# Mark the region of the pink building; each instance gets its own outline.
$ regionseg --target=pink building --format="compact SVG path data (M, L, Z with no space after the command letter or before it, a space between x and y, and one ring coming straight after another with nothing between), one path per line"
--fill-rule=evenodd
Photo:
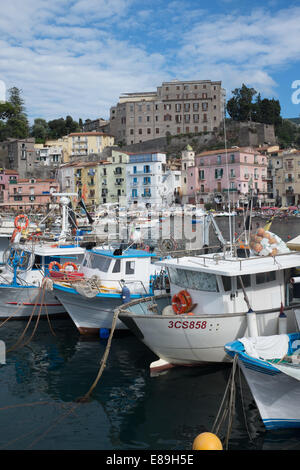
M187 173L187 192L190 202L204 203L211 202L216 198L223 202L227 200L229 192L231 201L241 204L247 200L251 189L254 196L263 202L267 195L267 157L263 155L251 148L246 147L244 148L235 148L209 151L198 154L195 158L195 166L190 168Z
M19 176L17 171L8 169L2 169L1 167L0 172L0 203L3 203L4 199L4 190L8 190L10 184L16 183L18 179Z
M51 202L51 193L55 192L59 192L59 183L53 179L39 179L32 178L28 179L18 179L18 181L12 182L8 185L8 188L3 190L3 203L0 205L5 208L12 208L17 211L21 211L25 212L31 210L33 208L42 209L46 209L47 204Z

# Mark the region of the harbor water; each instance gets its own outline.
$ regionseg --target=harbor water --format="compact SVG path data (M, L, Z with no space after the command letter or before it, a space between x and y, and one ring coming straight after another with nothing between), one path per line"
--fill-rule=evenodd
M216 419L232 367L224 364L196 367L177 367L154 377L150 377L149 364L157 359L153 353L130 333L114 335L105 369L88 402L78 401L90 388L97 375L108 340L98 338L88 339L81 337L70 318L40 321L36 328L33 321L23 337L27 321L9 321L0 327L0 339L6 346L6 363L0 366L0 450L128 450L132 451L149 450L190 451L195 437L202 432L211 430ZM290 430L266 431L263 425L251 393L241 375L238 380L235 413L229 443L229 450L300 450L300 430ZM291 218L284 220L274 220L271 230L285 241L299 235L300 219ZM224 218L217 222L226 236L228 218ZM265 221L253 218L253 229L258 223L261 227Z

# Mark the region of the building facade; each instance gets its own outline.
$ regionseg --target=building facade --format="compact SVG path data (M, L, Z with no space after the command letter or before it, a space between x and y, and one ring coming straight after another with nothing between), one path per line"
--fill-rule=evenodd
M274 178L274 196L277 204L279 204L284 207L287 206L296 206L300 205L300 151L294 150L287 152L281 152L276 156L272 158L272 163L275 171Z
M10 208L18 211L26 212L34 209L47 211L47 206L51 201L52 193L59 192L59 183L53 179L47 179L43 180L34 178L26 179L20 178L16 181L10 181L8 188L3 191L3 202L0 206Z
M264 203L268 195L267 188L267 172L268 164L267 157L263 155L251 148L232 148L226 150L224 149L216 151L203 152L195 157L195 166L188 169L187 184L188 185L187 194L190 202L203 203L214 202L225 203L230 197L230 201L237 205L246 203L251 196Z
M134 204L145 207L156 206L154 205L162 206L164 199L163 181L166 174L166 155L162 153L148 153L146 154L129 154L129 161L127 165L127 176L126 180L127 184L127 204L129 205Z
M114 136L100 132L83 132L81 133L72 133L67 136L67 147L65 150L64 158L64 162L78 160L82 157L85 157L92 154L99 154L103 151L105 147L112 146L114 145Z
M185 150L181 152L181 188L180 192L181 200L183 204L188 203L189 198L190 196L190 192L188 184L188 173L190 168L195 166L195 153L190 145L189 144Z
M122 142L127 145L142 142L160 137L185 133L212 132L218 128L224 117L225 93L220 81L201 80L197 81L182 81L174 80L170 82L164 82L158 87L156 92L134 93L123 94L119 99L119 103L110 109L110 131L115 137L117 142Z
M33 174L37 155L36 156L35 142L35 138L29 138L25 139L9 139L6 141L0 143L0 157L2 162L2 166L6 168L18 171L20 178L25 178Z
M99 119L90 120L86 120L83 125L82 131L85 132L93 132L93 131L105 133L109 133L109 121L105 120L102 118L97 118Z

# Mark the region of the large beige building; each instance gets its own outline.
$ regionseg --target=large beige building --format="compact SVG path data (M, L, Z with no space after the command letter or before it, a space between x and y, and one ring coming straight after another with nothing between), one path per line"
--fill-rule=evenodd
M120 96L118 104L110 109L110 133L115 136L117 142L123 142L127 145L142 142L160 137L164 137L169 134L173 135L187 133L211 132L217 129L224 117L225 91L221 85L221 81L200 80L196 81L182 81L174 80L170 82L164 82L158 87L156 92L134 93L127 93Z

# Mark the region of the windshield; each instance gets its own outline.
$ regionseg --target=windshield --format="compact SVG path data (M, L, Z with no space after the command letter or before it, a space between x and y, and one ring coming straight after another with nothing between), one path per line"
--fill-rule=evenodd
M108 272L112 259L110 257L102 256L104 255L91 254L89 259L89 263L86 265L92 269L97 269L101 271L102 272Z
M218 287L217 282L216 275L210 273L206 273L198 271L191 271L183 269L173 268L168 268L169 272L170 281L178 286L188 289L188 288L198 290L212 292L218 292Z

